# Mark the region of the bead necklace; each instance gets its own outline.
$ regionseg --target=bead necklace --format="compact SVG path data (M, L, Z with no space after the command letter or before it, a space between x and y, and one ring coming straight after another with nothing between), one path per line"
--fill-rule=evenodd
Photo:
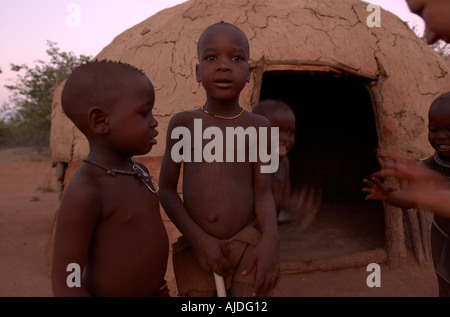
M445 168L450 169L450 162L447 162L442 159L439 157L437 152L435 152L433 156L434 161L440 166Z
M137 164L131 160L130 159L130 163L134 171L130 171L118 169L111 169L97 162L87 159L83 159L83 161L94 165L104 169L106 170L108 174L115 177L117 174L130 175L135 175L139 177L146 186L151 192L156 193L159 191L159 187L157 183L152 179L153 177L151 176L146 172ZM148 183L150 180L151 182L156 189L155 191Z
M237 118L243 114L245 110L243 107L239 114L236 115L231 117L227 117L214 114L213 114L209 112L202 106L201 109L205 113L217 118L229 120Z
M445 161L439 157L439 156L436 150L433 156L433 158L434 162L439 166L441 170L443 170L445 176L447 180L446 186L449 187L450 187L450 177L446 175L450 169L450 163Z

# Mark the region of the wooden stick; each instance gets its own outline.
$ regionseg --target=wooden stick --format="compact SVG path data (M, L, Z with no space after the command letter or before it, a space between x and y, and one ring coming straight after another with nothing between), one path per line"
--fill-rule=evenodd
M415 256L419 265L422 266L426 263L424 252L424 248L422 242L421 234L420 225L417 213L417 209L413 208L411 208L406 210L410 226L413 245Z
M217 296L220 297L226 297L226 290L225 286L224 279L223 277L219 275L214 272L214 277L216 286Z
M430 237L431 229L433 218L433 213L428 210L427 208L420 206L418 208L418 213L419 217L421 234L423 247L424 247L424 253L426 261L430 261L431 257L431 244Z

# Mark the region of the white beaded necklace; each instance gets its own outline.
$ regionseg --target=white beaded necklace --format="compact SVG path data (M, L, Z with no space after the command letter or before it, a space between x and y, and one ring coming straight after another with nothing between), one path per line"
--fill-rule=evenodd
M439 157L438 153L436 151L433 156L434 161L440 166L445 168L450 169L450 162L445 161Z

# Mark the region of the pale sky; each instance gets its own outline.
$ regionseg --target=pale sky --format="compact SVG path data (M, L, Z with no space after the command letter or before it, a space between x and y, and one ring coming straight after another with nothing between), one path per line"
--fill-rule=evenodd
M16 73L10 71L10 63L19 64L26 64L31 67L39 59L47 61L48 57L45 51L47 47L47 39L56 42L61 51L73 52L78 56L82 54L95 56L118 35L127 29L139 23L163 9L177 5L186 0L64 0L0 0L0 67L3 72L0 76L0 106L8 99L9 91L4 88L4 84L12 84L11 79L15 79ZM368 2L379 5L383 8L395 14L411 25L417 25L419 29L423 31L423 21L418 17L410 12L404 0L368 0ZM80 19L78 20L72 18L78 9Z

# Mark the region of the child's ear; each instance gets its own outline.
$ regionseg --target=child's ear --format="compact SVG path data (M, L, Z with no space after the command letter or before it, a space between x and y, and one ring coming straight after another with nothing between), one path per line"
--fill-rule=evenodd
M201 78L199 72L199 64L196 64L196 79L199 84L201 82Z
M88 115L88 119L89 125L94 132L100 134L104 134L108 132L109 130L109 122L107 114L104 110L100 108L94 107L89 110Z

